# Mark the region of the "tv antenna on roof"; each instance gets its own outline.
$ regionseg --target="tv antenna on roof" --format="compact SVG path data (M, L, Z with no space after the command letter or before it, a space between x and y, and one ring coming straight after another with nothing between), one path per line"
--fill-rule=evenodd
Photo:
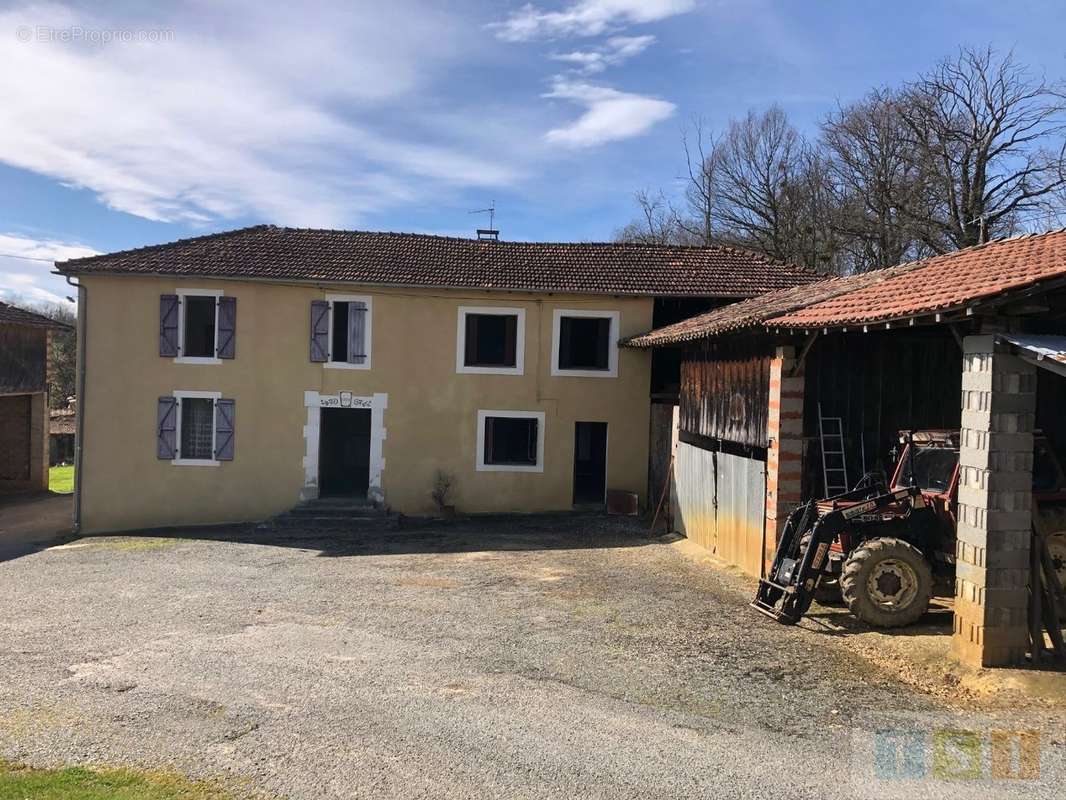
M488 208L467 212L470 214L488 213L489 217L489 227L486 229L477 228L477 239L485 239L498 240L499 236L499 232L495 227L494 223L495 213L496 213L494 199Z

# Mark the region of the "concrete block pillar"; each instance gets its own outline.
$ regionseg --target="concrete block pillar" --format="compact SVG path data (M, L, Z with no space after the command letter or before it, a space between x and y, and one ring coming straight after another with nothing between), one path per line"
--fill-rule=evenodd
M792 374L796 368L796 355L793 346L777 347L770 363L768 425L768 440L766 483L765 544L764 561L768 567L772 561L779 537L788 516L801 502L804 382L802 370Z
M1030 542L1033 440L1036 394L1035 367L1010 353L997 350L993 335L978 335L964 338L958 530L956 554L956 592L953 649L957 658L974 666L997 666L1017 663L1023 659L1027 646L1027 590Z

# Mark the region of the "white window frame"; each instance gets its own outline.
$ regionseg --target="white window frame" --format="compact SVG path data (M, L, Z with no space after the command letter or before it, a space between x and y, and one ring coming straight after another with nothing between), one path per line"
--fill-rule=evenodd
M553 313L552 345L550 367L550 376L561 377L613 378L617 377L618 371L620 312L616 310L597 310L555 309ZM562 369L558 366L561 346L561 320L565 317L570 317L610 319L610 325L608 337L608 368L604 370L572 369Z
M485 307L459 306L458 311L456 350L456 372L460 374L479 374L524 375L525 325L525 308L493 306ZM466 340L466 317L471 314L505 316L516 316L516 358L514 367L467 366L465 362Z
M327 357L327 361L323 363L325 369L371 370L372 346L373 297L364 295L330 294L324 298L329 304L329 325ZM362 302L366 305L365 329L364 334L365 338L366 360L364 364L356 364L348 362L336 362L332 360L333 355L334 311L333 304L337 302Z
M178 457L172 460L171 464L179 466L207 466L218 467L221 462L212 457L211 459L186 459L181 457L181 431L183 411L182 404L183 399L209 399L213 401L212 431L212 455L216 452L218 402L222 396L221 392L175 390L170 394L177 402L176 433L175 446Z
M536 411L494 410L477 410L476 462L476 472L521 472L544 473L545 413ZM537 443L537 463L533 465L520 465L486 464L484 458L486 420L490 417L525 419L534 419L538 420Z
M225 295L222 290L200 289L190 288L188 289L177 289L175 293L179 297L178 326L178 356L174 358L174 363L210 365L222 363L222 359L217 357L218 349L219 323L219 298ZM213 297L215 301L215 317L213 349L216 355L207 357L199 356L183 356L185 344L185 299L190 296L194 297L199 296Z

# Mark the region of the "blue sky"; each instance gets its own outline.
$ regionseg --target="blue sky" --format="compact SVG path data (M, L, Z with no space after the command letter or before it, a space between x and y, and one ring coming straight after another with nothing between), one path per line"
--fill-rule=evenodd
M680 131L696 115L713 127L777 101L801 129L812 133L826 112L880 84L904 81L964 44L1014 49L1018 59L1052 79L1066 78L1066 4L1059 2L846 2L783 0L579 0L512 2L406 0L270 4L202 1L186 3L17 3L0 5L0 280L0 297L34 302L60 299L70 291L50 273L49 259L120 249L263 222L468 235L488 220L467 213L495 201L501 235L509 239L605 240L634 216L634 190L677 187L681 168Z

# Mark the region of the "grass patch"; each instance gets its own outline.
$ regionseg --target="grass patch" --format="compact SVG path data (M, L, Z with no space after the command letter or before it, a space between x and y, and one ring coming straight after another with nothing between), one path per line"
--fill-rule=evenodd
M74 491L74 466L56 466L49 469L49 489L51 492L68 494Z
M56 769L35 769L0 761L0 800L98 800L233 800L233 796L218 786L208 782L192 781L177 774L160 771L141 771L114 768L98 769L75 767Z

